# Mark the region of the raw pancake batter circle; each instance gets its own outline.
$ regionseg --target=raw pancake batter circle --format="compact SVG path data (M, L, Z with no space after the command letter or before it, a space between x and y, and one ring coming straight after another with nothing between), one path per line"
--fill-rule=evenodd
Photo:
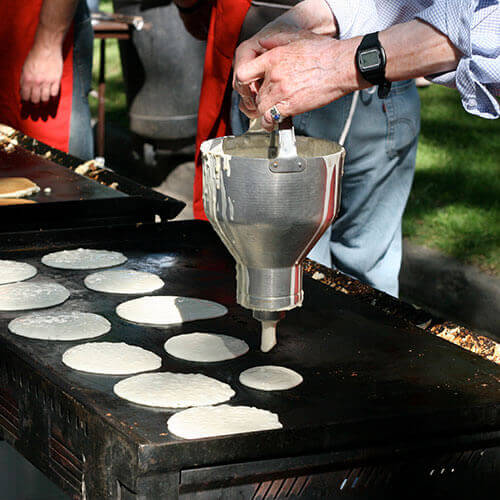
M217 362L236 358L248 352L249 348L246 342L237 338L226 335L210 333L195 332L194 333L178 335L171 338L165 343L164 347L167 353L176 358L197 362Z
M147 296L124 302L118 305L115 312L122 318L131 322L143 324L164 326L183 323L184 322L219 317L227 314L227 307L212 301L187 297L169 296Z
M41 262L50 267L61 269L71 269L75 270L96 269L116 266L124 263L128 260L122 253L113 251L78 248L74 250L66 250L50 253L42 257Z
M84 283L87 288L98 292L124 294L140 294L149 293L159 289L164 286L163 280L158 276L152 273L125 269L115 269L111 270L101 271L89 275L84 279Z
M301 384L303 380L302 376L293 370L282 366L267 365L250 368L242 372L239 377L239 381L244 385L251 388L264 391L271 391L288 390Z
M42 313L33 313L16 318L9 323L8 328L14 334L34 339L57 341L71 341L98 337L107 333L111 330L111 324L107 319L99 315L93 313L75 312L56 312L50 313L44 312Z
M20 198L25 196L29 196L40 191L40 188L34 182L29 179L22 177L6 177L4 178L0 178L0 198Z
M137 404L148 406L166 408L181 408L216 404L228 401L235 395L234 390L227 384L201 374L189 374L166 372L137 375L118 382L113 389L116 395L124 399Z
M239 406L221 405L193 408L181 411L170 417L167 422L168 429L172 434L185 439L194 439L268 430L283 428L277 415L269 411L247 406Z
M64 352L62 360L65 365L76 370L91 373L114 375L124 375L154 370L158 369L161 365L161 358L157 355L140 347L127 344L123 342L90 342L73 347Z
M9 260L0 260L0 285L22 281L26 280L33 277L37 274L37 269L33 266L27 263Z
M46 283L19 282L0 286L0 311L11 311L35 309L48 308L62 303L69 298L70 292L62 285L55 283Z

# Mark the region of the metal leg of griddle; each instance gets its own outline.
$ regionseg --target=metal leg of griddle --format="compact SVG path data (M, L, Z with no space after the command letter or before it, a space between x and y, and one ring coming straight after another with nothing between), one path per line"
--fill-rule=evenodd
M100 59L99 72L98 95L98 112L97 135L97 156L104 157L105 143L105 86L106 88L105 79L105 57L106 39L102 38L100 41Z

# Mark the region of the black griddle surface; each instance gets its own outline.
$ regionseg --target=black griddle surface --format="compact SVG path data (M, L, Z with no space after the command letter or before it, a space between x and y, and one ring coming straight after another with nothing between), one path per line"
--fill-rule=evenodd
M125 194L82 176L63 166L57 164L47 159L31 153L21 147L16 147L10 154L0 148L0 177L25 177L33 181L41 188L40 192L27 198L41 203L52 203L58 201L67 201L110 198L121 198L126 196ZM46 187L52 188L50 194L43 193Z
M166 287L150 295L183 295L214 300L227 306L230 312L225 317L164 328L147 327L131 324L119 318L114 311L116 305L135 296L96 293L86 289L82 281L89 271L67 271L48 268L39 263L44 252L1 252L0 258L14 258L34 264L40 272L34 281L50 279L67 286L72 296L65 304L52 309L63 311L78 310L103 314L112 324L112 332L92 341L123 341L149 349L163 358L162 371L199 372L228 383L237 391L230 404L254 406L276 412L284 426L282 430L189 441L168 434L166 421L173 411L147 408L125 402L112 393L113 384L124 378L86 374L71 370L62 364L61 355L67 349L82 342L53 342L30 340L7 333L7 321L22 314L18 312L0 313L0 343L10 349L104 421L141 447L144 470L207 465L243 460L284 456L411 441L424 443L438 436L472 435L500 429L499 370L497 366L418 329L398 330L382 312L306 277L304 306L289 312L279 326L279 345L268 354L259 352L259 326L249 312L235 303L234 263L206 222L175 222L153 230L143 227L131 232L128 240L113 240L113 231L92 247L123 251L130 259L123 267L157 273L166 282ZM235 360L209 364L199 364L175 359L164 352L163 345L170 336L195 331L219 332L245 339L251 347L248 354ZM303 384L291 390L267 393L246 388L237 381L241 370L261 364L283 365L298 371L304 378Z

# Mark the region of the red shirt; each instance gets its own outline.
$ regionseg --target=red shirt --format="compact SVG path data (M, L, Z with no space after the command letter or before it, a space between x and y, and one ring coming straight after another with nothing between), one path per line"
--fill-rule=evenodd
M8 125L51 146L66 152L68 151L72 102L73 72L73 27L69 31L63 44L63 54L64 62L60 96L49 103L36 105L28 103L22 103L20 97L20 80L23 64L32 46L39 20L40 12L43 0L24 0L20 1L6 1L2 2L0 25L0 123Z
M195 218L207 220L203 207L202 192L202 171L200 149L200 145L205 140L230 134L230 99L232 86L231 77L232 63L242 25L252 0L217 0L213 8L208 36L203 77L198 115L198 125L196 147L194 192L193 201L193 209Z

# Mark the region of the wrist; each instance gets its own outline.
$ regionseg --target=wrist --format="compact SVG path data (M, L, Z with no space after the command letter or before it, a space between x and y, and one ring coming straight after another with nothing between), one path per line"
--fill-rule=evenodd
M36 32L32 48L38 50L47 52L51 52L55 50L62 50L63 43L66 32L66 30L54 30L46 28L40 23Z
M356 54L363 37L359 36L353 38L344 40L337 42L343 45L344 49L342 52L344 61L340 67L344 69L343 73L344 79L342 87L343 95L346 95L357 90L360 90L371 87L373 84L364 79L357 66L356 61Z

